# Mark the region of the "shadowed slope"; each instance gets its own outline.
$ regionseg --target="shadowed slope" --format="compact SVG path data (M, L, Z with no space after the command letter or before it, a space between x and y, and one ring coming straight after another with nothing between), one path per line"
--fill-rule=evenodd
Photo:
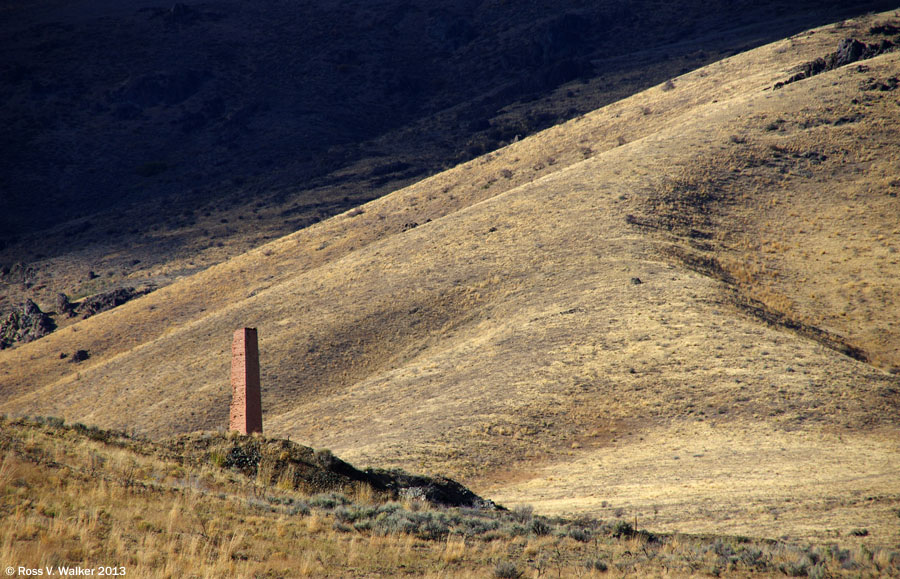
M844 2L797 0L662 3L637 0L502 2L491 0L378 0L255 5L237 0L162 5L152 0L75 0L64 2L12 0L4 4L0 30L0 149L0 312L15 308L30 298L46 309L61 291L74 298L128 286L159 287L442 170L716 60L813 26L892 6L887 0Z
M896 100L889 91L865 91L867 78L887 79L900 73L900 54L890 54L771 91L791 67L832 50L844 35L865 34L871 23L824 29L718 63L366 205L0 357L5 411L51 414L158 435L226 424L228 344L233 327L259 327L266 431L332 449L356 463L407 466L459 477L505 497L559 510L608 508L598 499L622 492L594 475L613 457L621 472L647 476L673 447L694 443L705 428L716 428L710 444L727 441L739 456L728 473L706 464L697 479L717 476L720 486L705 497L714 504L730 489L749 489L804 502L842 485L847 475L840 462L817 464L817 450L850 453L862 447L880 460L854 463L855 475L868 477L863 488L886 498L877 519L878 540L890 540L889 510L900 498L886 465L896 456L896 431L900 394L896 377L781 326L764 324L741 303L819 328L868 353L882 368L896 366L896 310L889 296L896 295L896 200L872 185L896 171ZM816 244L837 256L826 268L805 257L806 242L794 239L814 216L828 217L850 192L860 207L872 207L865 226L852 230L858 242L878 249L862 259L858 245L820 242L841 234L845 221L817 219ZM854 274L880 289L879 297L847 311L847 324L826 323L835 313L806 298L812 284L832 300L842 300L842 280ZM739 522L697 516L687 500L674 505L669 524L682 529L753 531L759 513L743 513ZM760 461L806 466L791 472L795 486L781 486L776 475L749 477ZM677 480L627 500L640 512L681 484ZM866 505L856 504L827 520L837 528L861 524ZM797 452L780 454L753 442L761 432L774 432ZM54 355L77 347L90 349L93 357L81 368ZM762 230L786 249L773 255L753 244ZM834 432L856 433L846 448L827 437ZM822 530L786 522L792 535L816 534ZM866 318L877 315L884 322L875 341ZM799 270L814 272L816 280L790 282ZM864 109L854 122L838 122L862 104ZM629 447L642 450L630 461L621 456ZM757 274L752 259L767 260ZM818 515L831 507L810 503ZM802 127L805 117L825 121Z

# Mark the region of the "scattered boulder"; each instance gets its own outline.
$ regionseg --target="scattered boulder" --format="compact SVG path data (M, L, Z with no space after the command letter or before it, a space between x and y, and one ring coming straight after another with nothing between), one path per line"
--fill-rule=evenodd
M838 50L830 56L830 63L826 59L826 64L831 66L831 68L836 68L842 66L861 60L868 47L865 43L852 38L842 40L839 45Z
M0 266L0 278L9 283L33 283L37 275L37 271L35 267L20 262L9 265Z
M133 287L126 287L99 294L86 298L75 306L75 311L85 319L104 311L114 308L142 295L149 293L149 290L137 290Z
M28 298L21 310L4 313L0 312L0 350L8 348L19 342L27 343L48 335L58 327L54 318L43 312L35 302ZM55 302L55 316L73 317L79 315L86 318L121 305L134 298L150 292L152 288L138 290L132 287L126 287L92 296L78 303L72 303L64 293L58 293Z
M55 305L57 316L75 317L75 310L65 293L57 293Z
M27 316L33 316L38 314L43 313L35 302L30 299L27 299L23 308L23 314Z
M871 27L869 31L871 34L892 35L900 34L900 28L892 24L884 24Z
M10 347L18 342L30 342L49 334L55 329L56 325L51 317L43 312L32 300L27 299L21 311L14 311L7 314L0 322L0 350Z
M866 91L881 91L883 92L896 90L900 84L900 80L895 76L882 81L877 79L871 78L861 85L861 90Z

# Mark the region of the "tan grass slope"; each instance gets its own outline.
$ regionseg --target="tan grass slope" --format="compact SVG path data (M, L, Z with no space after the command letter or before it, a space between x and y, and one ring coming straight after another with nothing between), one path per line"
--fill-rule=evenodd
M893 12L817 30L714 64L338 216L28 345L0 353L0 412L42 414L157 436L226 425L228 403L228 344L234 327L259 327L266 432L332 450L357 464L396 465L454 476L500 502L534 504L539 511L625 512L661 530L828 537L865 527L874 542L900 541L900 379L889 371L900 369L900 199L900 90L888 90L900 73L899 51L772 90L797 65L833 51L845 36L877 41L871 25L900 19ZM91 359L76 366L58 354L87 349Z

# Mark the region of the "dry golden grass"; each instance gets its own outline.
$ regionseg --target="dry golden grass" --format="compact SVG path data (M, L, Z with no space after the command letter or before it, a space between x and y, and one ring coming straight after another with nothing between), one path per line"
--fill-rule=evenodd
M825 543L831 541L854 542L853 530L866 528L868 540L891 546L900 540L898 519L900 456L893 432L885 436L842 433L812 435L771 431L749 421L724 427L701 422L624 435L615 443L542 468L529 480L498 483L496 492L485 489L488 495L505 505L532 504L540 513L565 514L590 513L603 518L617 516L638 520L642 526L663 532L714 533L778 538L784 536Z
M649 204L646 219L661 219L686 249L715 259L743 294L766 305L769 309L834 334L863 351L869 363L900 374L900 355L896 297L900 292L897 222L895 218L898 203L891 176L900 174L900 148L896 142L896 98L888 91L868 90L870 83L897 75L896 55L890 55L805 81L809 84L797 91L754 100L750 122L734 129L735 138L727 140L727 126L720 137L726 145L706 158L677 168ZM815 83L823 96L813 102L801 100ZM785 110L785 102L792 102L791 110Z
M0 560L7 566L32 568L114 566L136 577L499 577L504 568L528 577L691 576L726 573L732 576L782 576L786 574L835 577L867 575L897 576L900 572L900 552L868 545L864 537L855 544L801 545L726 537L710 538L637 532L622 520L607 523L584 517L568 520L537 517L526 508L504 513L438 509L417 503L385 503L372 496L308 495L298 491L261 487L258 480L166 452L149 443L100 432L87 437L72 429L26 421L0 421L0 509L4 523L0 528ZM335 507L325 499L345 501Z
M229 339L236 326L260 328L266 430L336 452L361 465L395 466L458 477L476 490L558 511L581 509L605 514L603 501L644 516L668 496L660 523L665 529L821 539L864 524L877 544L897 544L889 513L900 505L895 470L900 402L897 367L897 198L890 195L897 170L898 118L895 92L864 90L869 79L900 75L898 52L828 73L772 91L794 66L833 51L843 36L865 36L872 22L897 18L891 13L819 30L734 57L676 79L674 89L651 89L292 235L36 342L0 354L0 411L50 415L157 436L223 426L227 421ZM689 483L639 484L691 461L672 464L673 448L693 448L700 433L709 439L711 460L697 460ZM849 358L809 336L831 336L865 352L871 365ZM796 332L751 316L741 303L819 331ZM91 359L78 366L58 358L78 348L91 350ZM797 504L775 523L770 508L796 497ZM881 497L869 521L859 496ZM614 483L602 473L607 460L624 479ZM765 433L784 446L755 447ZM844 461L865 477L848 478Z

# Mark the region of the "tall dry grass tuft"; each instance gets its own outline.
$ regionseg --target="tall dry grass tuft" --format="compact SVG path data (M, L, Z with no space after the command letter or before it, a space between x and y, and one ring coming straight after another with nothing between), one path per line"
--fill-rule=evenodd
M427 507L422 501L391 502L359 486L340 493L312 495L273 487L260 497L258 479L186 462L177 469L174 457L147 450L130 457L128 451L97 440L71 444L43 425L2 423L0 430L0 512L6 513L0 531L0 559L30 566L64 565L88 567L112 564L126 567L128 575L142 577L377 576L489 577L500 561L534 576L589 577L609 572L644 576L736 573L744 576L810 572L840 577L849 572L888 576L900 574L900 554L891 550L863 545L847 548L807 546L717 538L653 535L621 521L546 519L525 508L511 512ZM181 477L163 480L161 473L177 472ZM67 445L66 452L54 452L54 445ZM136 465L131 476L122 475L132 464Z
M460 561L464 558L467 548L466 541L464 536L456 537L448 535L441 557L446 563L456 563Z

